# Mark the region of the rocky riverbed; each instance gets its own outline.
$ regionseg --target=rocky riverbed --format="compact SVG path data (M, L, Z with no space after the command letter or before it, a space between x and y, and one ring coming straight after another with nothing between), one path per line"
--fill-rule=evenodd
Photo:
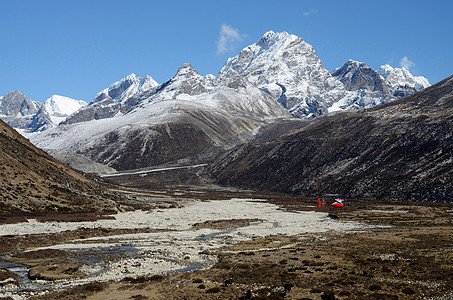
M360 299L367 296L383 299L441 298L452 294L452 286L448 279L453 273L450 262L453 257L451 240L452 224L448 206L422 205L381 204L360 200L350 200L346 209L317 208L313 200L279 195L246 195L254 197L239 198L239 194L211 198L223 200L208 200L206 194L200 193L204 197L182 197L171 205L155 209L127 211L97 221L61 222L40 222L33 220L23 223L0 225L2 262L0 295L13 298L64 299L131 299L198 298L219 299L265 297L286 297L292 299L319 299L323 295L334 295L338 299Z

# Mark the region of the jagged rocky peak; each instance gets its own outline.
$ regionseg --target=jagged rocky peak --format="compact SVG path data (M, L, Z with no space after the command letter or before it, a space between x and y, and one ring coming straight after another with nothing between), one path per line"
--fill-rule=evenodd
M127 99L140 93L146 92L157 86L158 84L152 77L148 75L143 78L139 77L132 73L126 77L114 83L107 88L98 93L92 103L99 102L107 100L110 102L121 102Z
M380 67L377 72L380 75L385 78L389 85L393 87L404 87L413 88L416 92L430 86L428 79L422 76L413 76L410 71L404 68L394 68L387 64Z
M236 56L228 60L217 76L218 83L223 84L233 80L240 76L267 93L291 112L295 117L310 118L323 114L327 112L327 108L345 93L345 89L342 83L335 79L323 66L312 46L307 43L301 38L286 32L277 33L269 31L256 43L246 47Z
M288 33L289 32L284 32L276 33L272 31L267 31L263 36L256 44L262 47L263 48L271 48L272 46L277 47L281 47L286 45L297 39L303 39L301 38L296 36Z
M384 78L381 77L377 72L370 68L364 63L360 62L350 59L342 67L335 69L332 73L332 75L343 83L348 91L366 90L369 91L379 91L383 92L387 90Z
M157 86L158 84L150 75L146 75L145 77L141 79L142 84L141 82L142 88L144 90L149 90Z
M201 76L192 66L190 63L186 63L179 67L175 76L175 77L178 76L190 77L195 76Z
M303 40L294 35L292 35L286 32L276 33L272 31L267 31L257 43L248 46L243 49L238 56L228 59L226 63L221 70L219 74L224 80L227 77L232 77L239 74L243 75L252 71L261 65L266 65L271 64L273 60L278 58L290 43L297 39Z
M400 98L410 95L420 90L429 86L428 80L423 77L414 77L407 69L401 68L394 68L389 65L384 65L379 68L378 71L374 71L363 63L352 60L349 60L340 68L335 69L331 74L343 83L347 91L344 97L329 108L329 112L333 112L339 110L345 110L369 108L393 101Z
M198 73L192 66L190 63L186 63L179 67L176 74L169 80L157 87L156 93L159 93L157 97L161 100L172 99L179 95L184 94L188 95L193 96L199 95L207 91L209 87L205 80L205 78Z
M1 98L0 107L0 114L7 116L12 116L11 117L20 115L25 116L30 115L35 113L39 110L42 105L41 103L33 101L29 99L25 96L23 92L19 91L14 91L7 94Z
M430 86L428 79L422 76L413 76L407 69L403 68L394 68L389 65L383 65L378 69L377 73L381 75L385 80L387 84L390 88L390 92L394 97L399 98L410 95L425 88Z
M147 75L143 78L139 77L133 73L128 76L114 83L107 88L98 93L92 102L90 102L88 106L82 108L67 118L63 123L65 124L69 124L98 119L110 118L120 113L126 113L135 108L146 95L153 92L158 85L156 81L152 77Z
M0 113L1 119L14 128L23 130L29 132L42 131L52 126L52 122L43 104L43 103L31 100L26 97L23 92L17 91L13 91L0 98Z

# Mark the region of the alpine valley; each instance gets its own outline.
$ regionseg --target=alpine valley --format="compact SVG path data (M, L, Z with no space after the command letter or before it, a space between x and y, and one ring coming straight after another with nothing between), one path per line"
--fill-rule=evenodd
M312 46L293 34L268 31L257 43L246 47L236 56L228 59L217 75L202 76L188 63L182 65L169 80L159 84L150 76L140 77L132 74L101 90L90 103L55 95L43 103L28 99L22 92L14 91L0 98L0 198L0 299L293 299L453 299L452 235L453 189L453 75L431 86L426 78L413 76L408 70L384 65L374 71L364 63L351 60L331 72L325 69Z

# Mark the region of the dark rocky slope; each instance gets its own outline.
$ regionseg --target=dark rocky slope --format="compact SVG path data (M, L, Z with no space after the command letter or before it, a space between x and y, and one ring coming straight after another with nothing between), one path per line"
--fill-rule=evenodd
M0 171L0 214L33 213L89 211L96 211L111 210L115 208L114 203L110 200L116 197L104 187L57 161L43 151L33 146L30 142L4 122L0 120L0 163L2 167Z
M238 147L217 161L210 169L219 183L242 187L315 196L327 193L337 193L347 197L370 197L375 199L453 202L453 77L450 77L433 86L397 101L368 110L342 114L321 118L305 128L294 131L263 145L251 144Z

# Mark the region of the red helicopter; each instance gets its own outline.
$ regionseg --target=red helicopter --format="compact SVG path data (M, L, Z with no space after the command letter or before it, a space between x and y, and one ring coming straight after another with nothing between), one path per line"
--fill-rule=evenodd
M339 208L345 207L345 203L344 199L339 198L335 198L332 202L322 202L320 198L318 198L319 209L322 205L326 205L330 206L341 207Z

